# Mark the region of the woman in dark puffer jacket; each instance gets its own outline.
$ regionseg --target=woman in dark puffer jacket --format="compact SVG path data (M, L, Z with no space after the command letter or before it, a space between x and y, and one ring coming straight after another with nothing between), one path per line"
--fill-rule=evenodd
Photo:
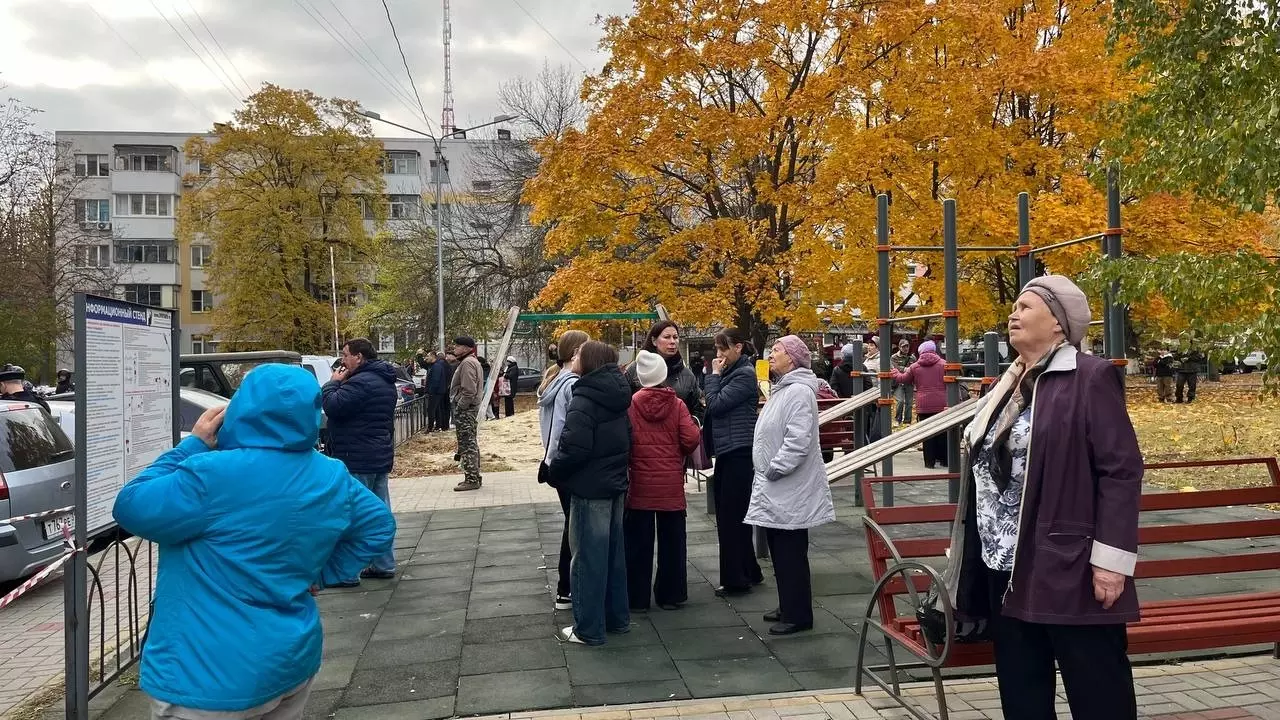
M632 429L630 476L624 524L630 609L636 612L649 609L652 583L652 597L663 610L674 610L687 599L686 546L686 501L684 491L684 460L701 442L700 430L673 389L661 386L667 375L667 364L656 354L641 350L636 361L637 373L644 387L634 395L628 412ZM657 576L653 577L655 526L658 553Z
M738 329L729 329L714 336L717 358L713 360L711 374L706 377L707 418L711 426L712 441L711 448L715 455L713 482L720 561L720 586L715 590L718 596L742 595L764 579L755 557L751 527L743 523L749 504L754 476L752 450L758 403L758 387L754 367L754 350L745 333Z
M646 337L643 350L660 355L667 364L667 377L664 386L673 388L694 418L701 426L705 413L705 405L702 391L694 374L685 364L679 350L679 326L669 320L663 320L653 325ZM633 394L642 388L634 362L626 371L626 377L631 386Z

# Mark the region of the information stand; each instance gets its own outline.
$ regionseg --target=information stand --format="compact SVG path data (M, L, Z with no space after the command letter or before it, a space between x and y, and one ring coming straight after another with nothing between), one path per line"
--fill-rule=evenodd
M91 540L116 527L111 513L119 490L179 440L178 349L179 330L177 312L78 293L74 300L75 361L79 379L76 390L74 555L65 574L66 718L87 719L90 693L89 616L87 548Z

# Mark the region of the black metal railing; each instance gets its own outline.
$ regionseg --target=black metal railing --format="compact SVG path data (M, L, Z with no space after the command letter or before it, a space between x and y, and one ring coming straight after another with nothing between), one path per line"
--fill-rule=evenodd
M118 678L140 659L151 615L156 561L152 543L131 536L117 528L91 542L90 551L97 551L87 558L88 584L87 622L90 628L92 642L96 644L96 655L91 655L90 698L94 697ZM114 591L107 592L102 581L107 577L114 578Z
M428 397L424 395L407 402L398 405L395 410L394 417L394 444L398 447L418 433L425 431L428 425Z

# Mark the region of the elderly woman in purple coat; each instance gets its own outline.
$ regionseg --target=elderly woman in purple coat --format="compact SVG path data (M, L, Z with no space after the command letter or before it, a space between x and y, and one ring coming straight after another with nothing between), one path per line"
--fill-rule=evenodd
M1093 720L1130 720L1137 717L1132 674L1127 655L1126 623L1138 620L1138 603L1133 582L1143 462L1125 404L1121 372L1108 361L1077 351L1091 318L1087 298L1068 278L1050 275L1031 280L1018 297L1009 319L1010 340L1020 357L982 402L962 441L964 479L952 539L947 581L956 610L969 619L984 620L992 641L1004 717L1022 720L1055 719L1055 663L1060 671L1073 718Z

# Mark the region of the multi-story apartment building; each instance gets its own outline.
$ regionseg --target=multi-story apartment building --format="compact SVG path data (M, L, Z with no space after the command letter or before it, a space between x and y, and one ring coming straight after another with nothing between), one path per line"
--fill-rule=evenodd
M201 172L197 164L185 157L182 148L192 133L156 133L59 131L55 139L74 160L74 173L79 179L76 211L83 228L91 229L98 241L87 243L80 253L80 261L97 267L113 267L120 274L115 294L121 299L179 310L182 333L180 352L211 352L218 346L208 314L218 302L207 286L206 268L212 256L212 246L201 241L179 242L175 230L175 218L185 190L184 176ZM394 233L414 222L432 222L436 157L433 141L425 138L383 138L386 153L384 168L386 201L389 205L387 230ZM444 184L442 208L446 223L452 223L450 199L467 192L485 190L484 181L474 179L473 159L477 145L485 140L447 139L441 144L448 171L440 178ZM402 348L410 339L391 329L378 337L379 351L388 354Z

